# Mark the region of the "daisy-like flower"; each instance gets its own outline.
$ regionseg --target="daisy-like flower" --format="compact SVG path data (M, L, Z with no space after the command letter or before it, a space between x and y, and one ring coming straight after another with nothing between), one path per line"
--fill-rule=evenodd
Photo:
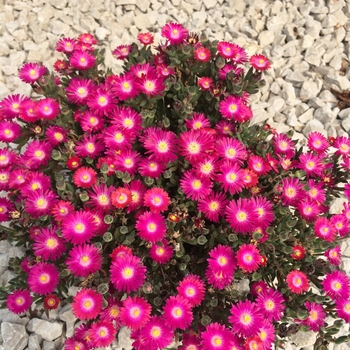
M25 63L21 68L19 71L19 77L23 82L27 83L32 84L36 82L47 73L47 68L37 63Z
M255 208L254 210L255 210L258 216L257 221L257 226L259 226L262 228L267 228L274 220L274 215L273 206L271 202L266 198L264 197L258 196L256 197L252 197L252 202Z
M163 63L156 66L157 74L158 74L163 77L166 78L170 76L175 74L175 70L171 67L168 65L164 63Z
M144 240L153 243L160 241L164 238L167 228L166 224L166 220L164 216L157 212L146 211L146 212L139 216L136 222L135 227L139 236Z
M322 161L322 156L316 154L316 155L312 153L304 153L306 154L301 154L299 157L299 164L296 166L301 169L305 172L307 176L313 176L311 177L317 176L321 174L325 168L325 164Z
M93 113L101 116L104 115L108 115L115 107L117 103L117 100L113 93L109 90L105 88L101 88L97 87L93 92L89 94L86 101L88 106Z
M0 148L0 168L6 168L10 166L12 166L17 163L17 153L16 153L13 151L6 148L2 148L1 150Z
M309 289L309 281L306 275L302 272L298 270L293 270L287 274L286 279L286 280L288 287L292 293L301 294Z
M110 297L109 299L108 297L108 306L102 311L100 315L100 319L106 320L110 322L114 321L116 325L119 328L121 326L120 313L122 305L123 304L114 297Z
M142 77L137 79L136 85L140 92L146 94L148 97L153 96L161 95L161 94L164 90L165 86L164 83L164 79L156 74L153 74L149 73L146 75L142 75Z
M170 22L172 23L168 23L163 26L161 31L161 35L168 40L171 45L182 43L188 38L189 34L188 30L180 24L178 23Z
M33 170L38 169L41 165L46 166L51 156L52 146L46 141L34 140L28 144L26 149L22 157L23 162L28 169Z
M21 132L21 128L19 124L14 122L10 122L5 120L0 122L0 141L8 143L14 141L20 136Z
M220 56L226 59L230 59L238 63L242 63L247 61L246 54L243 49L239 46L230 42L222 41L217 44L217 49ZM240 56L245 58L244 59L238 60L236 59Z
M192 118L185 121L185 126L186 124L187 129L191 130L197 130L205 128L210 128L211 126L209 119L205 117L206 116L202 113L196 113L195 111Z
M221 80L226 80L227 75L231 72L236 76L240 76L239 79L241 79L244 74L244 69L233 64L225 64L225 66L217 72ZM232 78L235 79L236 79L236 77Z
M58 52L62 52L68 54L72 53L76 44L77 44L77 40L75 39L69 38L64 37L64 38L59 39L57 43L56 44L55 50Z
M247 156L247 152L245 147L241 142L236 139L229 137L221 137L217 142L216 146L216 150L218 153L218 155L229 161L240 164L242 164L243 160L245 160Z
M10 168L6 168L4 169L0 169L0 190L9 191L10 187L9 185L10 175Z
M21 105L25 102L30 100L30 98L26 96L23 96L19 94L13 94L15 95L10 95L0 101L0 106L1 112L3 117L7 119L12 119L19 116L20 110Z
M268 69L272 66L271 65L268 59L263 55L252 55L249 60L250 64L257 70L259 71L263 71Z
M203 300L204 300L205 292L205 283L201 280L199 276L191 274L189 274L180 282L177 288L178 294L183 297L189 302L192 307L200 305Z
M344 202L343 205L343 209L341 214L344 215L344 216L348 221L350 224L350 203L348 203Z
M231 336L229 329L219 323L215 322L208 325L205 330L201 334L201 350L227 350L228 348Z
M228 203L226 210L226 218L229 223L233 229L237 232L243 233L247 233L251 232L256 226L258 215L254 209L254 204L251 199L245 198L239 198L237 201L233 200Z
M96 184L97 180L97 175L96 171L89 167L79 167L75 172L73 176L73 182L76 186L84 188L89 188Z
M221 193L218 193L213 191L209 195L209 196L202 199L199 199L198 204L198 211L199 209L203 213L205 217L211 221L216 222L218 222L220 217L223 217L225 212L225 208L226 208L229 201L226 198L225 194L220 192Z
M96 65L96 57L92 54L87 51L77 50L73 52L69 58L70 64L72 68L74 68L78 70L86 70L92 68Z
M109 176L115 173L116 172L116 168L114 164L115 162L115 161L114 157L110 157L106 156L108 157L99 157L97 161L96 168L98 169L102 169L103 165L106 164L108 168L107 171L106 175ZM101 171L102 173L102 170Z
M121 292L126 292L135 291L139 289L143 284L146 278L146 273L147 269L142 263L140 258L136 256L126 254L113 261L110 269L111 275L111 281L117 290Z
M182 346L177 349L179 350L200 350L201 348L201 342L200 337L196 334L191 332L189 333L184 333L183 335Z
M253 171L259 175L263 175L267 173L271 168L267 160L259 156L251 154L248 160L248 168Z
M38 117L43 119L46 120L52 120L56 118L60 112L60 104L55 99L51 98L45 98L40 100L39 100L36 106L38 113Z
M90 33L83 33L78 36L78 41L83 43L85 44L96 45L97 43L97 41L95 37Z
M233 250L229 246L219 245L212 249L209 253L210 258L207 259L208 263L208 268L210 268L214 273L221 274L225 276L233 276L236 265L236 261Z
M104 184L99 184L101 185L94 185L92 186L90 191L88 191L89 200L87 203L88 206L99 211L101 210L105 213L107 213L111 211L113 207L111 198L112 192L116 189L112 186L108 187Z
M350 280L346 273L342 271L334 271L327 274L323 281L322 280L323 289L327 296L329 296L333 300L348 299L350 294Z
M198 176L196 172L191 170L185 172L180 180L180 186L185 195L190 199L195 200L203 199L208 196L211 192L213 184L209 179Z
M262 257L260 254L259 250L252 244L242 244L239 248L236 255L237 260L237 264L242 270L250 273L257 270L258 269L261 262Z
M266 291L270 288L269 287L266 282L262 281L257 281L259 282L254 282L251 286L250 292L253 296L257 297L258 296L265 291Z
M56 232L59 228L52 226L50 227L42 228L39 233L35 236L34 240L33 249L36 256L41 256L42 259L45 260L51 259L53 261L57 260L64 253L66 249L64 241L58 236Z
M130 68L130 72L134 75L135 78L140 78L144 75L152 74L153 76L156 72L156 68L149 63L145 63L141 64L137 63L139 64L132 65Z
M198 175L201 177L207 178L211 180L216 180L217 176L217 172L219 167L220 161L217 156L213 156L207 155L209 156L205 156L192 165Z
M240 301L236 304L232 306L231 311L230 309L231 315L228 319L232 326L232 332L237 335L247 337L258 332L258 329L261 324L263 317L256 303L254 303L248 300Z
M135 98L139 92L139 87L138 89L137 84L134 76L132 73L128 72L117 77L116 80L113 85L113 88L117 95L119 100L123 101L129 99Z
M290 177L282 179L283 192L281 193L282 204L286 206L292 205L296 205L301 199L303 195L303 189L302 191L303 186L299 179L297 178Z
M89 349L89 345L84 341L75 337L71 337L66 339L65 344L64 350L87 350Z
M230 120L234 119L236 122L242 114L243 112L242 108L243 104L241 98L236 96L230 95L229 95L222 100L219 105L219 110L223 117L229 120Z
M153 35L151 33L147 32L148 33L140 33L137 37L141 44L146 45L144 46L151 45L153 43L154 39Z
M350 138L345 136L338 136L335 140L332 146L338 150L334 153L336 154L344 156L349 156L350 154Z
M206 268L205 276L209 284L210 284L215 288L222 290L224 289L232 283L233 279L233 274L234 273L230 274L229 273L225 274L221 271L219 272L215 272L208 266L207 270Z
M273 136L273 144L275 153L278 154L284 155L286 158L290 158L294 156L295 154L295 145L292 139L286 135L284 134L279 134L279 133Z
M132 193L129 189L122 187L118 187L112 192L111 196L111 200L114 206L118 208L118 209L122 209L129 205L132 201Z
M18 169L12 169L9 175L9 179L8 183L10 188L13 189L20 189L26 182L26 178L27 170L26 170L22 168L18 168ZM1 153L2 153L0 149L0 165L1 163L2 156ZM1 165L0 167L1 169Z
M114 261L119 258L124 256L125 255L133 255L132 250L132 249L126 246L122 245L120 245L114 249L110 255L110 256L113 262Z
M104 127L104 116L102 115L98 115L93 113L89 110L85 110L80 117L79 120L80 125L83 131L90 133L93 132L101 131Z
M90 331L90 333L92 341L96 347L106 347L110 345L113 341L115 338L117 331L113 324L113 323L110 322L106 320L101 320L91 324Z
M94 91L95 87L95 86L92 80L88 79L80 79L76 77L73 77L70 81L68 86L66 87L66 91L67 99L71 102L77 104L85 104L87 101L88 96Z
M318 332L320 328L324 326L324 321L326 317L326 313L321 305L314 302L307 302L309 301L305 302L305 306L308 312L308 317L305 319L301 321L301 324L308 326L309 326L310 330L313 331Z
M275 340L275 329L274 325L270 322L268 320L264 319L259 327L259 331L258 331L257 335L260 339L262 341L262 345L264 350L271 349L271 347ZM252 348L254 349L252 350L258 350L256 349Z
M217 181L220 185L223 190L228 192L232 195L241 192L245 184L244 181L245 172L238 164L227 161L222 164L220 168L220 172L217 177Z
M45 309L50 310L54 310L58 308L60 301L60 299L57 295L53 294L50 294L46 295L43 301L43 302Z
M62 221L62 235L66 241L68 241L74 244L80 244L89 242L91 238L95 235L96 231L96 226L93 215L90 212L81 210L69 213Z
M68 169L70 170L74 170L78 169L81 165L81 161L79 157L77 156L72 156L70 157L69 157L66 163Z
M128 206L127 209L127 213L129 213L139 208L143 203L144 194L146 190L146 186L139 180L134 180L129 183L125 184L125 188L130 191L131 195L131 201Z
M128 57L129 53L131 52L132 46L130 45L121 45L117 47L112 52L112 54L118 59L123 60Z
M147 149L146 153L150 154L150 158L162 162L172 162L178 158L177 154L177 136L173 132L169 131L165 131L159 128L150 127L146 129L145 134L142 138L143 146Z
M159 264L164 264L168 262L171 258L173 255L173 250L171 246L169 244L167 240L164 239L152 245L150 249L149 254L153 261L157 262Z
M58 126L49 126L46 130L45 135L48 142L54 147L58 146L59 144L67 141L67 138L68 130Z
M105 149L102 142L100 142L100 137L97 135L91 135L85 134L81 140L76 143L75 149L76 155L83 158L85 157L89 157L93 159L99 157L104 150Z
M208 133L201 130L192 130L185 132L181 133L179 141L179 150L180 154L184 156L189 162L193 162L203 157L204 154L212 152L214 149L214 139L212 135Z
M320 207L316 201L308 199L302 201L297 204L297 208L299 212L301 217L310 222L312 222L319 216L321 208Z
M335 241L334 240L336 235L336 231L331 221L328 219L324 217L320 217L315 221L314 228L314 234L318 237L322 239L331 242Z
M135 296L133 297L129 296L123 301L123 305L120 311L120 317L122 324L129 328L133 330L137 330L144 327L149 321L152 308L150 304L142 297Z
M200 77L202 78L198 79L198 85L202 91L203 90L206 91L211 89L213 85L213 80L209 77Z
M324 203L326 199L326 192L324 188L322 183L316 183L315 180L311 179L310 179L307 183L306 195L312 200L316 201L318 203Z
M292 249L293 251L294 252L289 255L295 260L301 260L305 257L306 253L306 251L304 247L300 245L294 245Z
M140 161L138 168L138 170L141 176L145 177L147 176L153 178L159 178L159 176L165 172L166 168L166 163L155 159L153 157L151 158L145 158Z
M40 172L28 172L26 177L26 181L21 187L21 191L22 195L26 197L36 191L40 190L45 191L50 189L51 187L51 182L50 177L47 176Z
M29 214L34 218L37 218L41 216L48 215L57 201L57 195L53 191L49 190L44 190L38 189L38 190L31 192L26 199L25 204L25 211Z
M70 212L74 211L74 207L71 203L71 202L60 200L54 205L51 211L52 214L54 218L57 222L61 222Z
M37 101L31 100L32 99L27 99L20 105L19 109L19 113L18 117L24 121L29 123L33 123L38 120L40 119L38 112L37 105Z
M86 277L90 274L94 273L100 269L102 264L102 256L101 252L98 248L93 245L86 244L82 244L74 247L69 251L66 263L67 266L74 276Z
M44 295L50 293L52 293L57 286L59 282L59 271L55 265L47 263L38 263L32 267L28 274L28 281L27 281L31 291L40 295Z
M9 215L12 210L14 210L14 206L12 202L11 202L6 198L1 198L0 196L0 222L4 222L9 221L10 217Z
M316 131L308 134L307 139L307 145L309 149L319 154L324 154L328 149L330 145L329 142L325 136L320 133Z
M267 320L271 321L278 321L282 318L285 308L286 308L284 304L284 299L282 295L279 291L270 288L261 292L257 297L256 302L258 307L260 311Z
M134 175L137 171L139 161L140 161L141 157L140 153L139 153L134 150L131 149L123 151L118 155L115 160L115 167L120 171L129 173L130 175Z
M94 347L94 344L91 338L90 330L90 326L88 324L84 323L82 323L79 327L75 328L74 334L74 338L79 339L84 342L89 350L93 347ZM74 350L76 349L71 349Z
M344 320L345 322L350 323L350 299L338 299L336 302L336 310L338 317Z
M202 46L199 46L198 48L194 50L194 56L195 60L199 61L200 62L208 62L210 59L211 58L211 54L210 50Z
M118 106L113 113L110 114L111 122L112 124L122 128L128 131L130 135L137 136L142 128L142 116L135 110L129 107L122 106L122 107Z
M184 330L188 328L193 320L193 316L191 308L192 307L188 300L180 295L175 296L170 296L166 301L165 305L163 309L163 316L165 321L171 328L176 329L178 328Z
M130 149L135 137L134 135L124 128L120 126L112 125L105 130L103 134L102 139L107 149L121 151L125 150Z
M164 349L170 345L174 337L174 333L171 329L167 324L163 317L156 316L152 316L147 324L141 329L140 333L140 337L143 341L143 349Z
M74 315L81 320L90 320L96 318L99 314L101 312L103 303L103 299L102 295L93 289L87 288L88 289L83 289L77 292L77 293L73 298L72 306L72 310Z
M168 193L162 188L158 187L154 187L152 188L147 190L144 194L144 205L150 209L150 211L157 213L163 212L167 210L169 205L170 205L170 199Z
M326 250L324 255L325 255L328 260L332 265L339 266L341 263L341 250L340 246L336 246L336 247Z
M8 295L6 302L6 305L9 310L16 314L20 314L27 311L31 306L32 302L32 298L29 291L24 289L17 289L12 292L12 294Z

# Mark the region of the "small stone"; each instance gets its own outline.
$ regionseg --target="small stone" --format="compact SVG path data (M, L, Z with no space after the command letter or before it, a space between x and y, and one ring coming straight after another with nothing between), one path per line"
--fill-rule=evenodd
M203 0L203 2L205 6L206 9L208 10L215 7L217 4L217 0Z
M285 101L287 104L293 106L299 103L299 100L297 99L296 98L294 86L290 83L286 82L284 82L282 86L281 96Z
M59 322L50 322L45 320L37 319L39 318L35 318L31 319L27 327L28 331L33 332L34 332L39 335L45 340L50 341L52 341L62 335L63 327L63 323Z
M130 339L130 335L131 331L128 328L124 327L123 327L119 330L118 337L118 347L121 348L132 348L132 342L134 342Z
M50 21L50 23L49 28L52 33L58 35L58 36L61 35L65 34L65 35L70 31L70 27L68 24L64 23L60 20L56 19L58 20L54 20Z
M315 344L316 340L317 333L315 332L302 332L300 331L290 336L290 340L298 347L303 347L310 346Z
M337 106L338 102L337 98L328 90L324 90L319 94L319 98L324 101L327 105L329 107L333 108Z
M37 16L39 22L42 23L48 23L51 18L54 17L55 11L55 10L51 5L47 3L38 13Z
M193 11L193 5L183 0L181 3L181 9L185 11L184 12L188 15L192 15Z
M350 132L350 117L346 117L348 118L343 119L341 123L342 126L346 132Z
M41 344L40 346L41 340L42 340L40 336L36 334L32 334L29 336L28 349L29 350L40 350L41 348Z
M141 14L134 17L135 24L138 29L143 30L149 29L153 27L157 20L157 11L151 11L145 14ZM156 18L154 18L154 16L156 13Z
M322 87L322 82L321 84L317 84L314 80L308 79L310 80L305 81L302 86L300 92L299 98L303 101L307 101L312 98L317 96L320 91Z
M97 27L95 31L96 36L98 40L102 40L100 41L107 39L105 38L111 34L111 33L108 29L101 27Z
M317 131L325 135L326 134L324 126L319 120L315 119L312 119L308 121L303 131L303 133L306 137L310 132ZM299 119L300 121L300 118Z
M4 350L22 350L27 346L29 337L26 331L25 326L17 324L13 324L6 322L2 322L1 327L1 333L3 340L3 344Z
M285 101L282 97L278 96L273 96L269 101L269 107L267 108L267 112L273 114L277 113L281 111L282 111L285 106Z
M7 309L0 309L0 322L7 322L13 324L17 324L22 325L24 326L28 324L29 320L29 318L27 317L21 317L18 315L8 311Z
M345 90L349 90L350 88L350 82L348 78L344 76L336 75L332 75L328 76L325 76L324 79L327 83L336 85L339 89L343 91Z
M350 117L350 108L346 108L342 110L338 113L339 118L341 119L345 119L349 117Z
M147 0L141 0L143 1L138 1L136 4L137 7L143 12L147 12L147 11L150 7L150 2Z
M292 71L291 73L287 75L285 79L287 82L294 83L301 83L305 82L306 78L301 72L297 71Z
M56 347L55 342L51 341L44 340L42 350L56 350Z
M28 52L27 61L30 62L42 62L42 55L40 51L36 51L36 50L34 51L30 51Z
M339 43L343 41L346 35L346 32L343 26L342 26L338 28L337 28L335 32L335 36L337 43Z
M61 9L61 10L65 8L66 8L68 0L49 0L50 4L56 8L57 9Z
M314 38L312 36L308 35L304 35L302 39L301 40L301 48L304 49L310 48L313 44L314 42Z
M260 34L258 36L258 41L261 47L264 47L269 45L273 42L275 37L274 34L267 30L260 32Z
M305 103L301 103L297 105L296 104L295 111L295 112L298 117L302 115L304 113L309 109L309 106Z
M317 49L313 47L310 47L306 50L305 55L305 61L313 65L318 66L320 65L321 61L322 54L319 49Z
M333 122L336 117L336 116L333 110L328 107L323 107L325 108L318 108L315 110L314 117L315 118L320 121L323 123L321 124L325 124L328 122Z
M321 24L323 28L332 27L336 26L338 22L337 17L336 19L335 15L329 14L327 17L326 15Z

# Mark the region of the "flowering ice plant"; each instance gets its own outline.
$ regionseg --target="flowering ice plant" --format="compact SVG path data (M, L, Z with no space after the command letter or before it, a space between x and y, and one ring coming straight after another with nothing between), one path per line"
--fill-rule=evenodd
M331 200L342 194L349 199L350 141L348 137L327 138L316 131L307 136L307 146L299 149L291 134L280 134L268 125L248 125L253 116L248 97L263 86L262 72L270 67L268 59L262 55L248 56L243 48L231 42L207 40L204 35L192 34L179 23L168 23L161 30L163 42L154 47L151 32L138 35L139 44L121 45L112 52L123 64L123 73L115 76L111 69L102 70L103 54L92 34L83 34L76 38L61 38L55 48L64 57L55 63L53 73L39 63L27 63L20 69L19 78L31 85L36 94L31 98L15 94L0 101L0 140L7 145L0 149L0 189L8 193L0 198L0 216L3 238L25 249L26 257L11 259L10 267L18 274L1 292L5 307L18 315L41 305L47 312L69 302L75 316L83 322L65 342L65 350L84 350L108 346L114 341L121 327L129 327L135 350L158 350L176 346L182 350L269 349L283 345L290 335L300 330L318 332L315 349L326 349L329 343L347 341L347 337L336 338L342 323L350 321L350 279L340 268L341 256L339 241L349 235L350 207L346 199L341 213L329 214Z

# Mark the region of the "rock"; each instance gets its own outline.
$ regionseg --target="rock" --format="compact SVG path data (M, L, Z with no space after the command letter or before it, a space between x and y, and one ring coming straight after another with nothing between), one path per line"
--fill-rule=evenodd
M273 114L277 113L281 111L282 111L285 106L285 99L279 96L273 96L269 101L269 107L267 108L267 112Z
M34 332L39 335L45 340L50 341L52 341L62 335L63 327L63 323L59 322L50 322L45 320L37 319L39 318L35 318L31 319L27 327L28 331L33 332Z
M102 27L97 27L95 31L96 38L101 41L107 39L105 38L111 34L111 32L109 30Z
M57 9L62 9L66 8L68 1L69 0L49 0L50 4L56 8Z
M58 20L54 20L50 21L49 28L52 33L58 36L63 35L65 35L65 37L70 30L70 26L67 24L62 22L61 20L57 19Z
M314 118L320 121L324 124L325 124L328 122L332 123L336 117L336 115L333 110L328 107L324 107L322 108L317 108L314 113Z
M314 109L312 108L310 108L301 115L298 118L298 119L301 123L305 124L309 121L313 119Z
M316 340L317 333L315 332L302 332L300 331L290 336L290 340L298 347L304 347L314 345Z
M306 50L305 55L305 61L315 66L319 66L321 62L322 55L323 53L319 51L321 50L314 48L316 47L310 47Z
M43 345L42 350L56 350L56 347L55 342L51 341L44 340L43 343Z
M40 344L42 340L40 336L36 334L32 334L29 336L28 349L29 350L39 350L41 349L41 345Z
M312 119L308 121L304 128L303 133L306 137L310 132L317 131L325 135L326 134L324 126L319 120L316 119ZM300 121L300 118L299 119Z
M124 327L123 327L119 330L118 337L118 346L119 348L123 348L126 350L131 350L132 348L132 342L134 342L130 339L130 335L131 331L128 328Z
M147 11L150 7L150 2L147 0L141 0L143 1L138 1L136 4L137 7L143 12L147 12Z
M204 5L207 10L208 10L215 7L216 4L217 6L217 0L203 0Z
M60 310L59 315L60 320L61 320L66 323L66 336L69 337L73 336L74 332L74 327L76 320L76 318L73 313L71 304L67 304Z
M301 88L299 98L303 101L307 101L312 98L317 96L320 91L322 87L322 82L319 84L312 79L308 79L308 80L304 82Z
M29 337L27 333L24 325L14 324L6 322L2 322L1 327L1 333L3 340L3 344L4 350L22 350L27 346Z
M55 10L51 5L47 3L38 13L37 16L38 21L43 24L45 24L49 22L52 17L54 17L55 11Z
M341 119L345 119L350 117L350 107L348 108L346 108L342 110L338 113L338 115Z
M341 90L346 90L350 89L350 82L348 78L344 76L336 75L328 75L330 76L325 76L324 79L327 83L336 85Z
M346 117L348 118L343 119L341 123L341 124L345 131L350 133L350 117Z
M18 315L8 311L7 309L0 309L0 322L7 322L13 324L17 324L22 325L24 326L28 324L29 320L29 318L27 317L21 317Z
M303 74L299 71L292 71L291 73L287 75L285 79L287 82L294 83L303 83L307 79L304 74Z
M293 106L299 103L300 102L296 99L295 90L292 84L287 82L284 82L282 86L281 97L284 99L287 104Z

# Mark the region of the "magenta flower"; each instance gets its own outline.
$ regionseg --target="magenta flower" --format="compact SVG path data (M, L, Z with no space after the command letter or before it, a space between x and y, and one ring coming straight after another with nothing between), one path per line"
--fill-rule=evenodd
M20 314L27 311L31 306L32 302L32 298L29 291L24 289L17 289L12 292L12 294L8 295L6 302L6 305L9 310L16 314Z
M205 217L211 221L216 222L218 222L220 217L223 217L225 212L226 207L229 202L226 198L225 194L223 193L217 193L213 191L208 195L210 196L198 200L198 210L199 210L203 213Z
M26 149L22 157L23 164L29 169L34 170L38 169L42 166L46 166L51 156L52 146L46 141L34 140L28 144Z
M0 197L0 222L4 222L9 221L10 217L10 212L14 210L14 206L12 202L6 198L4 198Z
M158 187L154 187L152 188L147 190L144 194L144 205L150 209L150 211L157 213L163 212L167 210L169 205L170 205L170 199L168 193L162 188Z
M341 250L340 246L336 246L336 247L326 250L325 255L330 263L331 264L335 266L339 266L341 263Z
M131 51L132 46L130 45L121 45L112 51L112 53L115 57L116 56L117 59L121 59L122 60L128 57L128 56Z
M39 100L36 106L38 114L38 117L41 118L45 120L52 120L56 118L59 114L60 112L60 105L55 99L51 98L46 98Z
M303 195L303 191L302 188L303 186L299 179L297 178L288 177L283 179L282 180L283 191L281 196L282 202L283 205L287 206L292 205L296 205L301 199Z
M188 301L192 306L199 306L204 299L205 293L205 283L201 280L199 276L191 274L189 274L180 282L178 287L177 288L178 293Z
M118 291L123 292L137 291L143 284L146 278L146 267L142 264L141 259L136 256L130 255L127 254L113 261L110 269L111 277L111 281L115 287Z
M131 149L128 150L123 151L118 155L116 156L115 163L114 163L116 168L120 171L130 173L128 174L133 175L137 172L138 164L141 159L141 154Z
M166 301L165 305L163 309L163 316L165 321L171 328L176 329L178 328L183 330L187 329L190 325L193 319L192 309L192 305L188 301L188 300L180 295L175 296L170 296Z
M160 213L148 211L140 215L138 219L137 219L135 227L139 236L144 240L153 243L160 241L164 238L166 231L167 227L166 226L166 219Z
M59 270L55 265L47 263L39 263L35 265L31 269L28 274L28 284L31 291L40 295L44 295L53 292L57 286L59 282Z
M97 174L92 168L88 167L79 167L75 172L73 176L73 182L77 187L88 188L92 187L96 183L97 179Z
M316 131L308 134L307 139L307 146L313 151L319 154L321 154L325 153L328 149L330 145L329 142L325 136L320 133Z
M47 68L37 63L25 63L21 68L19 71L19 77L23 82L27 83L32 84L39 81L40 78L44 76L47 72Z
M344 156L349 156L350 154L350 138L345 136L338 136L335 140L333 144L333 147L337 149L336 154Z
M116 80L113 85L113 88L116 93L119 100L123 101L129 99L135 98L138 94L140 90L139 89L136 82L134 75L132 73L128 72L117 77Z
M170 22L172 23L168 23L162 27L161 34L162 36L168 40L171 45L182 43L187 39L189 35L188 30L178 23Z
M19 124L14 122L5 121L1 121L0 124L0 141L8 143L14 141L20 136L21 132L21 128Z
M237 261L237 265L245 272L251 273L252 272L256 271L261 263L262 257L260 254L259 250L252 244L242 244L239 248L236 254Z
M279 291L270 288L265 290L258 294L256 301L256 303L260 311L263 315L268 321L278 321L282 318L285 308L284 301L285 301L282 295Z
M173 254L173 249L171 245L164 239L163 240L152 245L150 249L149 254L152 259L153 260L159 264L164 264L168 262L172 258Z
M107 116L116 107L117 101L117 100L114 94L109 90L105 88L101 88L97 87L99 88L95 88L93 92L88 95L87 98L86 102L88 106L92 112L93 113L100 116L105 115Z
M152 178L156 178L156 179L165 172L166 168L166 163L164 162L160 162L154 158L153 157L151 158L145 158L140 161L139 165L138 170L141 176L145 177L147 176Z
M72 310L74 315L81 320L89 320L93 319L97 317L101 311L103 303L103 298L101 294L96 291L92 289L82 289L73 297Z
M324 240L331 242L333 242L335 238L336 232L336 231L331 221L324 217L320 217L315 221L314 228L314 234L318 237Z
M144 298L136 296L133 297L129 296L122 302L123 305L120 312L120 317L122 324L129 328L133 330L137 330L144 327L149 321L152 308L150 304Z
M54 147L58 146L59 144L67 141L67 138L68 130L58 126L49 126L46 130L46 131L45 135L48 142Z
M41 216L48 215L57 201L57 195L53 191L49 190L43 190L39 189L30 193L29 193L26 199L25 204L25 211L33 217L37 218Z
M220 185L224 191L228 192L232 195L241 192L245 184L244 180L245 174L244 170L237 164L229 161L225 161L220 167L220 172L217 177L217 181Z
M213 184L209 179L198 176L196 172L191 170L185 172L180 180L180 186L186 197L193 200L197 200L202 199L208 196L211 192Z
M292 158L295 154L295 144L291 138L284 134L276 134L278 135L274 135L273 141L274 149L275 153L278 154L285 156L287 158Z
M221 245L221 244L216 247L212 249L209 253L210 258L207 259L208 263L208 268L210 268L213 272L217 274L221 274L224 276L228 276L233 275L236 267L236 261L233 250L229 246Z
M269 69L271 66L271 65L268 59L263 55L252 55L249 60L251 65L257 70L262 71Z
M238 63L242 63L247 62L247 55L242 47L232 43L224 41L222 41L217 44L217 49L220 56L226 59L230 59L235 62Z
M327 296L329 296L333 300L348 299L350 294L350 279L345 272L339 271L334 271L327 274L323 281L322 280L323 289Z
M113 323L106 320L101 320L91 324L90 332L91 338L93 342L96 347L106 347L110 345L113 341L115 338L117 331Z
M302 272L298 270L293 270L286 275L286 280L288 287L292 293L301 294L304 292L308 291L309 287L309 281L306 275Z
M343 299L340 299L336 300L336 310L338 317L342 318L345 322L350 323L350 300L349 298L345 299L347 298Z
M4 118L8 119L12 119L19 116L21 107L26 101L30 101L30 98L26 96L23 96L19 94L13 94L15 95L10 95L2 100L1 99L0 104L1 112Z
M231 337L231 332L225 326L216 322L208 325L205 331L201 333L201 340L202 338L201 346L202 344L201 350L227 350L228 348Z
M100 156L104 150L105 149L102 142L101 141L100 137L96 135L91 135L85 134L81 140L76 143L75 150L77 156L83 158L88 157L92 159L94 159Z
M305 306L308 312L308 317L305 319L301 321L301 324L309 326L310 330L313 331L318 332L320 328L320 327L324 327L324 321L326 317L326 313L321 305L313 302L307 302L309 301L305 302Z
M162 94L165 88L164 81L164 79L156 74L154 74L148 73L147 75L143 75L139 78L138 78L136 82L136 86L139 90L142 93L146 94L148 97L160 95Z
M197 113L195 111L191 119L189 119L185 120L185 124L188 130L199 130L205 128L210 128L211 126L210 120L202 113Z
M225 118L229 120L233 120L232 119L237 121L239 117L243 114L243 103L240 97L230 95L226 97L221 101L219 106L219 110L223 116Z
M86 103L89 96L94 90L95 86L92 80L88 79L81 79L74 77L73 77L66 88L66 92L68 100L73 103L78 104L82 104Z
M229 137L220 137L217 142L216 146L216 150L218 153L218 155L227 160L235 163L242 164L243 162L247 157L247 152L246 148L239 140Z
M211 58L211 54L210 50L202 46L199 46L198 48L194 50L194 56L195 60L199 61L200 62L208 62L210 59Z
M110 212L113 208L112 202L111 200L111 196L112 192L116 189L112 186L108 187L104 184L99 184L101 185L93 185L89 191L88 192L89 200L86 204L94 210L101 211L105 212L106 213Z
M70 65L74 68L78 70L86 70L94 67L96 63L96 57L92 54L87 51L74 51L70 57L69 56Z
M77 44L77 40L76 39L68 38L62 38L58 40L58 41L55 48L57 52L62 52L68 54L72 53L74 49L76 44Z

